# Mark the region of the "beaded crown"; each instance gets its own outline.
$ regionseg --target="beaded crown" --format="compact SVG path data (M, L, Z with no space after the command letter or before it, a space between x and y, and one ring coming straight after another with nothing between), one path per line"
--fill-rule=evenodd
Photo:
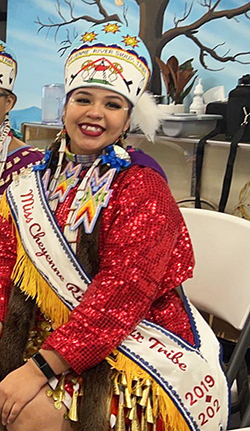
M6 45L6 43L1 40L0 41L0 88L2 88L12 92L13 90L16 77L17 73L17 62L16 57L12 50Z
M123 24L116 22L109 22L94 26L84 33L78 36L73 43L71 52L66 61L65 68L65 92L66 94L75 89L81 87L95 86L115 91L125 97L134 105L135 105L146 88L150 77L152 65L149 53L144 43L133 31Z

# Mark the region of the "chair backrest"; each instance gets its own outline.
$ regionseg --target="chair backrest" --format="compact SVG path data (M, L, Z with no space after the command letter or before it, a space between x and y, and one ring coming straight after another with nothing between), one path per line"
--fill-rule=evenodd
M190 208L180 208L191 237L196 262L193 279L187 280L184 284L185 290L192 303L199 309L212 314L226 321L238 330L242 329L250 311L250 222L232 215L209 210Z

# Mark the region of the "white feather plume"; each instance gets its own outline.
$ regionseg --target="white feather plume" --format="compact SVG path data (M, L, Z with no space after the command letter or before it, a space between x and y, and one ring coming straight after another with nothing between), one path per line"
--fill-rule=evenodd
M155 134L159 127L162 119L163 119L163 115L155 101L153 95L148 92L144 92L144 93L139 100L135 106L132 111L130 125L130 131L141 130L146 136L148 140L154 142L154 138Z

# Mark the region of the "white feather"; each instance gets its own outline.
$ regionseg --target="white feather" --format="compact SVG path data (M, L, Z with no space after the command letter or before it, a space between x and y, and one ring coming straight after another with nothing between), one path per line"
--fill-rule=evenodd
M163 115L161 111L155 101L153 95L145 91L135 106L132 111L130 125L130 131L141 130L146 136L148 140L154 142L154 137L156 132L159 128L162 118L163 120Z

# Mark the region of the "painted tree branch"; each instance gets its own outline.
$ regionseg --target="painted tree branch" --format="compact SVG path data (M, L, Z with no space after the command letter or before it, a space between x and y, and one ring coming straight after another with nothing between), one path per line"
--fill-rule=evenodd
M212 7L213 0L208 0L210 1L202 0L204 1L200 1L199 4L204 7L206 7L209 9L207 10L212 10L213 8L213 10L218 6L221 1L222 0L217 0L217 1Z
M73 32L73 40L72 40L71 40L69 31L70 30L66 29L66 39L65 39L62 41L61 42L62 47L58 49L59 54L60 52L60 56L61 58L70 47L71 46L73 41L77 36L77 33Z
M92 1L82 0L83 2L84 3L88 5L94 5L95 3L95 1L94 0Z
M243 64L250 64L250 60L249 62L245 62L241 60L238 59L239 56L248 55L250 54L250 51L246 52L241 52L236 54L232 56L227 56L228 50L227 53L222 56L218 55L216 52L216 48L223 45L224 43L223 44L219 44L212 48L210 48L202 44L198 38L196 38L192 32L189 32L185 34L189 38L199 47L200 51L200 57L199 55L200 62L205 69L210 70L223 70L223 68L216 69L212 69L207 66L205 62L205 58L208 54L213 58L218 61L224 63L231 61L229 62L237 62Z
M98 6L99 12L104 18L108 18L109 15L103 6L102 7L101 0L95 0L96 5Z
M102 5L100 0L93 0L92 4L98 6L99 13L104 17L100 19L87 15L75 17L73 11L73 6L71 0L63 0L69 7L71 19L67 20L63 15L61 11L61 5L59 0L57 0L57 10L58 14L62 20L62 22L54 22L49 17L49 23L45 23L40 20L39 16L35 22L39 25L38 33L44 29L48 29L47 36L52 29L55 29L54 39L56 40L57 35L60 28L76 23L78 21L84 20L95 24L99 24L104 23L110 21L116 21L121 22L120 18L117 14L113 14L109 15L108 13Z
M197 20L189 25L176 27L167 31L163 33L160 43L161 49L170 41L181 35L185 35L187 33L200 29L203 25L207 23L224 17L225 18L231 19L237 16L244 15L250 11L250 1L244 5L237 8L226 10L221 10L217 11L215 10L221 1L222 0L218 0L214 5L215 6L210 6L209 10L202 16ZM206 2L202 6L209 6Z
M183 17L178 19L175 17L174 16L174 21L175 27L178 27L180 23L185 21L191 13L193 8L194 0L193 0L188 10L187 4L185 1L185 6L184 10Z
M204 8L204 14L190 24L184 25L186 21L190 16L193 9L194 0L186 0L183 16L179 18L174 18L173 27L163 32L164 17L171 0L133 0L139 7L140 18L139 35L146 45L150 53L153 65L153 70L150 90L156 94L160 94L161 88L160 70L155 60L156 57L160 58L163 48L172 40L182 35L187 37L200 48L200 61L202 66L210 70L214 70L207 66L206 58L210 57L215 60L222 63L231 61L245 64L249 64L242 60L242 56L249 54L249 52L241 52L230 56L229 51L220 56L217 49L223 44L219 44L214 47L209 47L204 45L197 34L200 28L209 22L218 20L222 18L235 19L240 16L250 19L250 0L241 6L230 9L219 9L223 0L196 0ZM57 22L49 18L47 24L38 18L36 22L39 26L38 32L44 29L48 31L54 30L54 38L56 39L59 29L63 28L67 29L69 25L73 25L78 21L83 20L95 24L99 24L107 22L110 20L127 23L127 10L124 2L123 15L113 14L109 14L103 5L103 0L81 0L84 4L98 8L99 15L98 19L88 15L75 16L74 11L73 0L55 0L57 3L57 9L60 20ZM68 29L67 37L61 43L60 53L62 56L70 46L71 42ZM61 9L63 2L68 6L70 18L67 20Z

